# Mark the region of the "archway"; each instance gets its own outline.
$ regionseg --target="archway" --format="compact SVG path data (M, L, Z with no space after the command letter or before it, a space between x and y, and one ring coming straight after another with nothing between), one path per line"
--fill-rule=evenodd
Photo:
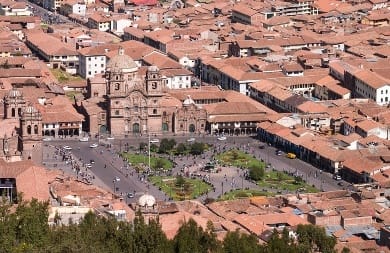
M45 136L49 136L50 134L49 130L45 130L44 134Z
M190 133L194 133L195 131L195 125L194 124L190 124L189 127L189 131Z
M99 129L99 132L104 134L105 132L106 134L107 129L105 125L101 125Z
M134 123L132 127L133 134L134 133L139 133L140 131L140 125L138 123Z

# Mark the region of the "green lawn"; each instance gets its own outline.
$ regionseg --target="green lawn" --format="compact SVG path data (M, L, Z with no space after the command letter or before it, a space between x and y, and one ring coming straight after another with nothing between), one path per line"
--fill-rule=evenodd
M176 186L176 177L169 177L154 176L149 177L149 181L157 187L161 188L161 190L169 196L175 201L189 199L194 199L206 193L211 190L211 186L207 184L201 180L197 179L192 179L184 178L185 182L183 186Z
M50 69L52 73L60 83L62 83L70 81L75 81L84 80L79 76L74 76L60 69Z
M142 165L148 166L148 161L149 159L147 155L135 154L127 153L123 153L120 155L124 158L134 166L138 167L139 169L143 166L140 165ZM157 169L162 168L166 170L170 170L173 166L172 162L165 158L157 157L156 157L152 155L150 158L150 165L152 169Z
M247 168L252 166L254 164L258 165L259 163L264 165L264 163L258 160L251 155L243 152L239 150L233 149L217 155L216 158L218 160L221 165L227 166L231 166Z
M275 194L276 193L265 191L259 190L255 190L251 189L253 190L236 190L225 193L219 200L232 200L236 199L252 197L257 196L274 196Z
M272 189L276 191L284 191L288 190L290 192L295 192L300 189L302 193L303 192L318 192L318 190L314 187L303 182L304 181L297 182L294 177L290 176L287 174L283 172L275 171L268 171L270 172L266 172L264 179L257 182L258 186L261 188L265 188Z
M296 191L310 193L318 192L318 189L314 188L313 186L309 185L302 181L300 182L296 182L295 178L283 172L275 171L267 171L265 175L264 179L257 182L259 189L257 190L250 189L248 190L236 190L225 193L219 200L229 200L257 196L274 196L278 194L291 193L295 193Z

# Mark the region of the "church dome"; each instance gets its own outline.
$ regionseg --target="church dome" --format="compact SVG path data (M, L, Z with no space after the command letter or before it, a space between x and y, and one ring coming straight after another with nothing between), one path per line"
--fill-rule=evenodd
M140 206L151 207L153 207L155 205L156 201L155 197L151 196L153 195L147 194L142 195L139 199L138 202L138 203Z
M189 94L185 100L184 100L183 104L184 106L188 106L192 104L195 104L194 100L192 99L190 95Z
M107 64L107 70L111 71L113 70L117 71L124 70L129 70L136 69L139 67L138 66L133 59L129 56L124 54L124 50L121 46L118 51L118 55L115 56L111 58L109 62Z

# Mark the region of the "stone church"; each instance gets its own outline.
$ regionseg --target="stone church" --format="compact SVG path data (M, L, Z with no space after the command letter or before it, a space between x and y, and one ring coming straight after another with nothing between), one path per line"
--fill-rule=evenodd
M90 98L85 102L94 101L94 94L98 94L107 93L102 96L105 100L106 105L104 107L107 111L105 115L103 107L100 113L101 117L106 117L107 123L106 127L111 135L116 136L124 136L148 134L149 133L159 135L165 133L204 133L207 119L206 111L202 108L196 105L190 97L183 102L170 96L168 92L159 70L156 66L140 67L128 56L124 54L124 49L120 48L117 55L111 58L107 65L105 76L105 87L100 83L89 83L89 90ZM95 130L101 133L102 126L93 126L91 119L88 123L90 134L95 134ZM84 109L87 122L92 117Z
M4 119L0 120L0 157L6 161L32 160L38 164L42 163L42 115L36 108L31 105L27 105L22 93L19 89L13 88L4 98Z

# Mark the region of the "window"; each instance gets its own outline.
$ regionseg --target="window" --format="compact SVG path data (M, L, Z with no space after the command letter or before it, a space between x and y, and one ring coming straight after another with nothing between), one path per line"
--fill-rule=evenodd
M164 131L168 131L168 123L163 123L162 126L162 130Z
M34 134L38 134L38 125L34 125Z
M139 111L139 107L138 106L134 106L134 111L137 112Z
M119 103L119 101L115 101L115 104L118 105Z
M21 116L21 108L18 108L18 115Z
M119 115L119 110L116 110L115 113L115 115Z
M120 90L120 84L119 83L115 83L114 88L116 90Z
M153 109L153 114L157 114L157 109Z
M119 80L119 76L117 74L115 77L115 80Z
M105 114L101 114L101 119L105 120L103 119L105 119Z
M153 103L156 104L157 102L157 100L153 100Z
M27 134L31 134L31 126L29 124L27 127Z
M157 87L157 82L152 82L152 89L156 89Z
M11 116L14 117L15 117L15 108L12 108L11 112Z

